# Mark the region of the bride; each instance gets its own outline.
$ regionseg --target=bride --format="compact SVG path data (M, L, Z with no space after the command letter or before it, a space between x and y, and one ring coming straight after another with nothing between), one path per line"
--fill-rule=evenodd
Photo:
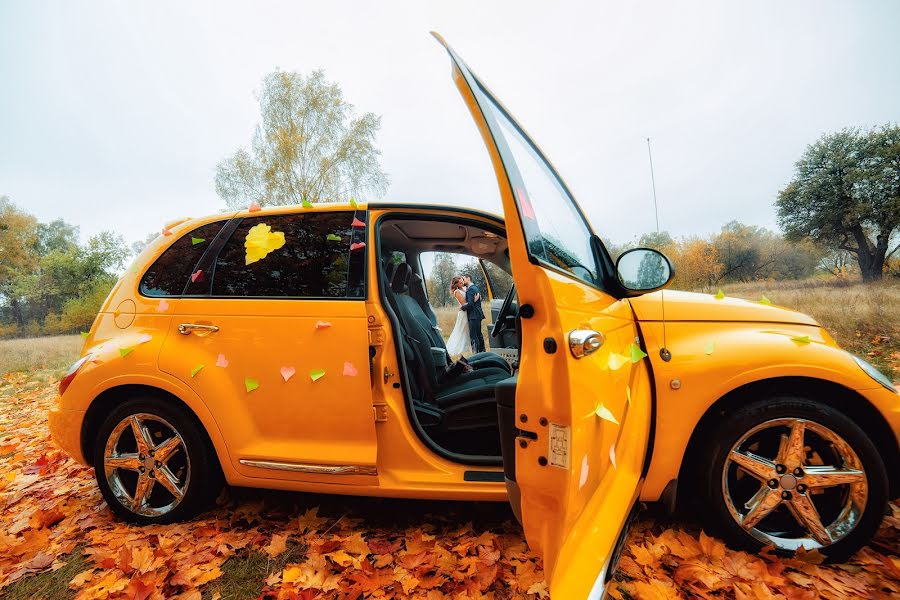
M467 314L465 311L458 310L455 325L446 343L447 352L451 357L471 352L471 347ZM462 282L463 278L460 276L454 276L451 282L450 292L460 306L466 302L465 295L465 287Z

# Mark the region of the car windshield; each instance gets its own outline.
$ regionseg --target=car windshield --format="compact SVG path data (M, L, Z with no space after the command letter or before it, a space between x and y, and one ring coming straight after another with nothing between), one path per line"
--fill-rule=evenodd
M514 190L523 222L525 236L530 255L540 261L593 285L598 285L598 276L592 250L590 244L591 232L567 191L551 168L520 129L507 115L485 92L488 102L486 106L491 110L526 188Z

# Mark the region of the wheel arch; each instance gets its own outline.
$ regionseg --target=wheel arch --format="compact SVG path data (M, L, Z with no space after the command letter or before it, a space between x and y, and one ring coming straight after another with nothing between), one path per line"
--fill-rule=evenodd
M90 463L97 437L104 418L116 405L130 398L140 395L152 396L166 401L186 415L200 431L212 455L216 457L216 467L222 472L222 459L205 426L200 418L190 406L175 394L160 388L143 384L125 384L109 388L103 391L90 403L82 423L80 441L81 452L86 461Z
M809 397L810 393L816 395L816 399L848 416L869 435L876 447L885 449L885 455L896 456L900 451L896 438L887 422L874 405L858 392L832 381L809 377L776 377L746 383L728 392L709 406L696 425L688 443L680 465L674 501L675 505L682 507L690 500L690 494L677 494L677 488L690 485L702 470L693 465L700 465L704 444L710 434L729 412L758 397L776 392ZM886 460L891 498L900 496L900 467L891 465Z

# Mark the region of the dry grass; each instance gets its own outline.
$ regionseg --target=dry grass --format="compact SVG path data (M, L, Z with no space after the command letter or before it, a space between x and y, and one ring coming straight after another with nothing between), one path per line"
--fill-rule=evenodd
M0 340L0 374L15 371L29 371L44 370L59 371L69 366L77 357L81 349L83 341L80 335L56 336Z

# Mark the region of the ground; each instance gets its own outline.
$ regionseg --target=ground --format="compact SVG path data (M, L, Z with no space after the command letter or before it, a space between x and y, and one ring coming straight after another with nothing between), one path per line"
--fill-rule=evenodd
M0 377L0 598L266 598L339 598L546 597L542 562L529 549L507 505L496 503L424 502L235 490L224 493L215 509L188 523L142 528L127 525L113 518L97 490L91 469L77 465L51 444L45 414L55 399L60 368L77 353L80 337L0 342L0 373L17 368ZM846 564L824 566L815 552L789 561L765 552L758 556L730 550L687 521L676 522L645 511L631 532L614 581L614 598L800 598L895 597L900 591L900 507L893 504L876 539ZM900 379L898 286L839 286L835 288L773 286L763 291L774 303L797 307L821 320L845 347L868 357ZM736 286L725 293L756 299L759 288Z

